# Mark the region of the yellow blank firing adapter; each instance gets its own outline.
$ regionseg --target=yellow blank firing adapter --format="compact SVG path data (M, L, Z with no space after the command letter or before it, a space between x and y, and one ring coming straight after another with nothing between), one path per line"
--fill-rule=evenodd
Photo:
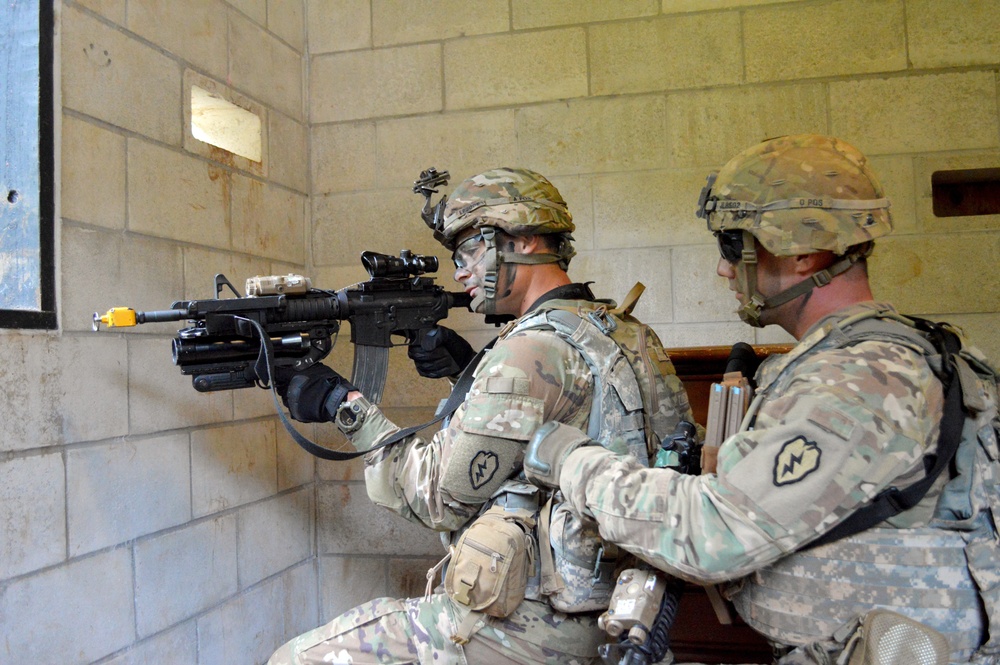
M92 329L97 332L101 323L103 323L108 327L133 327L137 325L136 313L134 309L126 307L118 307L110 309L103 317L98 312L94 312Z

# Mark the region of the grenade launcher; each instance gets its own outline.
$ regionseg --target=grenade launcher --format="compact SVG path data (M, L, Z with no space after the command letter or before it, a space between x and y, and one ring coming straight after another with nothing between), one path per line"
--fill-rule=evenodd
M400 336L411 342L446 317L452 307L468 307L471 299L467 294L448 292L424 274L438 270L437 257L417 255L403 249L398 257L367 251L362 253L361 262L372 279L334 292L312 288L310 279L297 275L248 278L245 297L221 274L215 276L215 299L174 302L168 310L139 312L127 307L113 308L103 315L94 312L93 328L96 332L102 322L109 327L129 327L144 323L187 320L191 325L178 331L172 342L173 361L200 392L237 389L255 386L266 387L270 376L268 363L301 371L326 357L331 351L342 321L350 321L351 340L355 347L352 382L372 403L380 402L387 374L389 348L394 345L392 336ZM224 287L228 287L236 297L220 298Z

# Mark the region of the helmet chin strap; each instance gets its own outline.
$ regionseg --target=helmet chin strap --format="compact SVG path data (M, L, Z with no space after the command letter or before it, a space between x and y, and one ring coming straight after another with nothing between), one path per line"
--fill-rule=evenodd
M753 236L744 230L744 247L742 259L736 268L745 302L737 312L741 320L754 327L765 327L760 318L764 310L773 309L805 294L816 288L829 284L832 278L845 272L858 261L871 253L870 245L861 251L849 252L827 268L819 271L800 282L770 297L766 297L757 290L757 251Z
M481 227L479 231L486 244L485 254L483 259L484 271L483 287L470 304L470 309L475 312L487 315L497 314L497 305L496 292L501 269L506 264L518 264L535 265L568 262L575 252L568 256L549 253L538 253L528 254L505 252L497 248L497 229L493 227Z

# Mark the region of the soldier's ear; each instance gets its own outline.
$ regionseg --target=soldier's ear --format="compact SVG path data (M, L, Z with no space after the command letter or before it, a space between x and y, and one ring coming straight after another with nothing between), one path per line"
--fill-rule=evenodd
M819 252L815 253L797 255L791 258L795 273L803 277L807 277L829 267L833 264L836 258L832 252Z

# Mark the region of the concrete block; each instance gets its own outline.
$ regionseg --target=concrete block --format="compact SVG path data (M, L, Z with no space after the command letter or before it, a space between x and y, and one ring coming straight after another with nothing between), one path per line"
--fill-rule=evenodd
M192 433L192 491L194 516L202 516L268 497L276 492L276 459L274 422L252 422L245 424L201 430Z
M727 280L717 275L716 270L720 258L717 246L709 245L682 247L674 247L672 251L673 271L672 283L674 290L675 321L685 323L727 321L739 321L735 312L739 305L734 292L729 290Z
M593 187L590 178L586 176L571 176L567 175L548 178L555 185L566 202L576 227L572 234L574 238L573 244L577 251L595 249L595 220ZM483 325L481 318L477 317L477 328ZM450 263L449 268L454 267Z
M293 566L312 556L312 526L313 522L312 489L307 489L256 503L238 512L239 555L238 560L239 580L242 588L247 588L268 577Z
M713 242L711 234L707 233L703 220L696 219L695 212L699 191L705 186L707 171L701 168L665 171L660 170L595 176L593 180L595 229L594 234L594 247L600 250L619 248L700 244Z
M306 0L307 6L309 49L310 55L372 47L371 0Z
M954 233L966 231L989 230L1000 230L1000 214L953 217L939 217L935 214L933 204L932 177L935 172L942 171L981 169L995 169L1000 163L1000 152L991 151L973 153L929 155L916 158L914 169L916 173L916 218L919 222L919 229L927 233Z
M389 596L401 598L410 598L423 596L426 590L427 580L427 572L437 564L443 556L433 557L411 558L391 558L387 565ZM440 575L435 581L435 585L442 583Z
M890 237L881 239L869 261L869 269L874 291L877 299L891 302L904 312L919 315L933 312L964 313L981 313L994 307L1000 300L1000 280L983 278L993 274L993 267L1000 250L1000 233L990 232L961 233Z
M182 375L172 361L171 342L168 338L155 338L143 336L129 336L129 421L130 433L134 435L184 428L229 420L232 416L232 391L201 393L194 390L189 376Z
M228 515L188 525L181 529L138 542L135 547L135 574L137 625L139 635L144 637L160 631L216 605L237 592L237 528L235 515Z
M310 107L314 123L364 119L415 113L429 113L441 110L441 47L438 43L370 51L359 51L314 57L309 74ZM378 86L372 86L371 81L379 81Z
M106 662L106 665L147 665L154 662L160 665L190 665L197 662L197 635L195 622L191 621L180 626L133 645L128 651Z
M322 556L320 560L320 602L321 606L320 625L327 623L350 609L374 599L391 595L386 578L387 561L384 557L362 556Z
M126 204L125 191L125 138L88 122L64 114L62 124L61 215L66 218L119 230L124 229Z
M245 283L248 278L259 275L271 274L270 261L264 258L248 256L196 247L185 247L183 252L184 278L183 296L173 299L208 299L215 298L214 275L221 273L234 285L241 294L245 294ZM234 297L226 288L221 297Z
M388 116L441 111L442 103L441 47L437 44L423 45L326 55L314 57L311 62L309 83L311 118L313 123L354 120Z
M226 213L228 193L231 187L231 173L200 159L137 140L130 140L128 147L128 217L128 228L134 232L226 249L230 247L230 227Z
M515 130L515 110L437 115L383 121L379 123L377 137L377 183L383 187L398 187L412 184L422 170L434 165L439 171L446 170L452 175L449 185L441 190L434 200L448 192L466 178L492 168L505 165L512 166L511 161L517 153L517 142ZM462 146L456 150L456 143Z
M77 556L184 523L191 516L190 481L190 466L187 434L175 434L146 440L117 440L113 443L69 451L66 456L67 473L69 556Z
M521 165L539 172L550 178L563 174L569 174L650 169L664 166L668 144L667 133L662 130L666 126L667 110L662 95L569 101L565 103L528 106L518 110L517 132Z
M0 578L4 580L61 562L66 556L66 531L64 465L61 454L47 454L6 460L0 463Z
M198 0L146 0L130 6L127 18L128 29L178 57L218 77L225 77L227 73L228 21L228 8L223 2Z
M686 12L751 7L787 2L785 0L662 0L661 11L664 14L682 13Z
M767 81L899 71L907 69L906 34L905 29L907 24L903 0L876 3L863 0L840 0L820 5L789 4L779 7L744 12L743 41L745 52L747 81ZM849 25L851 46L846 49L842 40L829 37L842 32Z
M445 106L448 110L510 105L582 97L588 94L586 47L586 32L581 27L465 39L446 42L444 46ZM503 67L481 67L480 63L501 63Z
M997 131L996 82L994 72L969 72L934 74L830 83L830 124L833 135L845 137L867 155L891 153L993 148L1000 146L1000 136Z
M304 216L305 196L246 177L234 175L232 181L232 242L234 250L265 257L302 264L305 260L305 221Z
M574 281L594 281L593 290L598 297L612 299L619 303L636 282L641 282L648 287L634 311L636 317L646 323L667 323L675 320L672 301L671 259L665 247L658 248L628 249L586 252L575 258L569 272Z
M1 450L24 450L63 443L91 440L124 435L128 432L126 386L127 348L121 336L97 336L92 334L87 337L66 336L59 338L8 337L0 350L7 380L6 398L0 407L0 420L6 424ZM86 377L86 388L81 391L81 377Z
M281 425L276 425L278 486L278 492L312 482L317 463L316 458L307 452L294 442ZM328 430L336 427L327 426Z
M443 551L438 533L403 518L370 502L363 485L337 485L325 484L318 487L317 496L317 522L319 554L415 555L436 556Z
M268 172L269 178L298 192L305 193L309 191L308 161L305 156L309 154L309 134L307 126L275 111L268 114L269 167Z
M515 30L571 24L591 23L656 15L659 11L659 0L621 0L614 2L594 2L582 3L575 0L551 0L547 2L535 2L531 0L512 0L512 23Z
M891 202L891 211L894 227L894 235L914 233L919 229L917 220L914 167L914 159L908 155L900 156L876 156L870 159L870 163Z
M600 95L649 92L674 89L736 84L741 82L743 74L742 50L733 45L733 35L739 35L740 15L736 12L671 16L659 19L600 24L589 26L589 42L591 70L591 94Z
M342 124L313 126L311 130L311 143L313 195L335 192L348 192L354 190L375 188L376 135L375 124L371 122L355 122Z
M372 0L372 28L374 47L399 44L438 40L491 33L506 32L510 24L507 0L485 0L473 4L460 0L438 0L433 3L414 3L407 0Z
M270 31L278 36L299 53L305 53L305 1L293 2L272 1L267 4L267 26Z
M354 194L330 195L315 197L312 202L312 250L313 264L318 267L333 265L344 266L360 266L360 253L367 250L398 256L401 249L409 249L417 254L441 255L442 263L447 253L434 238L418 215L422 203L409 188Z
M105 313L111 306L128 306L141 310L166 309L182 291L182 265L181 250L172 243L134 235L102 231L62 224L62 286L61 317L64 330L91 332L93 312ZM177 323L156 323L130 329L130 333L164 333L176 330Z
M180 66L157 50L107 26L77 9L67 7L62 11L61 76L63 105L90 116L168 144L179 145L181 140L180 109Z
M284 589L281 580L272 580L229 601L198 619L199 662L210 663L264 663L284 640L284 617L280 614L285 606Z
M103 439L127 433L127 345L122 337L66 336L51 345L49 366L55 366L59 374L54 406L61 415L61 437L63 443ZM85 377L86 389L81 390L81 377Z
M135 638L131 580L132 562L128 549L116 549L69 563L32 576L19 579L0 588L0 634L4 635L2 655L7 662L51 662L54 653L62 663L81 665L98 660L132 643Z
M240 11L261 26L267 25L267 8L268 0L227 0L228 3Z
M706 167L716 170L741 151L770 137L802 133L827 133L827 98L825 86L821 84L798 84L781 86L710 90L669 95L667 101L666 142L669 147L669 164L674 167Z
M1000 15L995 4L989 1L967 0L956 3L943 3L932 0L907 0L907 29L909 57L914 68L942 68L946 67L996 64L1000 59Z
M125 25L125 12L126 0L81 0L77 4L103 16L119 25Z
M279 642L283 643L320 625L318 596L319 586L317 571L317 560L313 559L286 572L280 578L283 585L284 599L284 635Z
M754 329L741 322L715 322L711 323L686 323L658 324L653 327L664 346L668 351L672 348L697 347L704 346L730 346L739 341L754 343Z
M234 13L230 13L230 32L229 75L227 79L233 86L296 119L304 120L303 83L304 57L255 24Z

